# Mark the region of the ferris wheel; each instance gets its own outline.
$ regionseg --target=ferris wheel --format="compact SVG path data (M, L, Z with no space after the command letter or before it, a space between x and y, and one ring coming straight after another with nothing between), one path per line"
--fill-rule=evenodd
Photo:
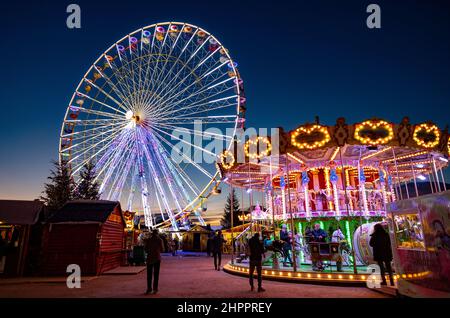
M120 201L127 210L143 213L147 227L168 226L178 230L178 219L183 218L193 212L202 220L199 210L210 195L216 190L221 178L217 165L200 162L191 155L196 151L206 156L217 156L201 139L222 138L224 149L230 149L237 128L244 124L245 100L243 83L237 68L228 51L212 34L194 25L177 22L166 22L151 25L137 30L123 37L99 56L80 81L70 101L61 130L59 151L60 159L68 164L75 182L79 181L79 173L89 161L94 165L102 199ZM200 123L203 131L197 130ZM215 130L204 130L213 126ZM185 149L192 149L187 154Z

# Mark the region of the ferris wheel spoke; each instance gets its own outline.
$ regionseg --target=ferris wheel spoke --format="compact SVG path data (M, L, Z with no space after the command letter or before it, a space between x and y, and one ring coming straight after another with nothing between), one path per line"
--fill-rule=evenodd
M174 81L178 79L179 76L184 70L186 66L196 55L203 47L207 42L208 41L204 41L200 46L198 46L196 50L195 50L184 64L184 67L181 68L172 79L172 80L167 83L164 87L169 87ZM176 83L171 91L175 89L177 89L189 78L202 63L202 61L200 61L193 69L189 71L187 76L186 76L181 80ZM162 99L164 99L168 94L168 92L167 92L163 95ZM210 54L207 58L211 57L214 54ZM208 39L210 38L209 36Z
M100 75L111 88L119 98L123 101L124 101L126 100L126 96L124 92L116 86L112 79L108 76L95 65L94 66L94 67L99 75L100 73ZM108 60L108 65L109 63L111 70L112 68L112 66L110 62Z
M206 136L214 138L227 139L231 140L234 138L231 136L205 131L201 131L184 127L177 126L163 123L158 124L163 127L161 127L160 128L162 129L166 129L174 131L177 130L181 132L185 132L194 135L203 137Z
M134 144L129 136L125 136L125 137L121 139L119 145L113 148L108 157L101 170L96 174L98 179L106 169L106 171L102 183L101 183L99 192L102 193L108 184L111 177L113 173L116 168L118 161L125 156L128 151L134 147Z
M165 192L160 182L159 177L155 168L152 160L148 150L143 141L146 139L142 137L142 133L139 131L137 131L137 134L141 136L138 138L142 144L142 149L145 156L147 160L147 165L148 165L158 189L160 194L162 198L163 203L166 209L173 228L174 230L178 230L178 226L177 225L169 204L166 197Z
M133 95L133 91L130 88L130 82L128 78L123 75L125 74L122 74L126 72L125 64L122 59L123 58L120 58L121 64L120 66L116 65L116 62L112 62L111 65L111 72L114 77L116 81L116 85L115 83L114 86L118 86L123 93L124 97L123 96L123 101L128 103L129 105L129 97ZM111 82L114 82L112 78L111 77Z
M194 82L190 84L175 94L174 94L177 89L180 88L178 84L165 94L161 99L163 100L163 104L168 104L168 103L184 93L193 85L198 83L221 68L221 67L227 63L228 62L225 62L220 64L215 68L207 72L202 75ZM165 107L163 107L162 110L165 110ZM169 95L168 99L165 97Z
M217 155L199 146L192 143L186 141L170 133L168 133L163 130L156 127L152 127L152 128L157 130L160 132L165 134L169 136L173 139L180 141L184 143L201 151L213 156L215 156Z
M86 138L81 142L79 143L77 143L69 147L64 148L60 151L63 152L65 152L77 147L84 146L82 145L88 144L93 140L101 138L103 135L111 133L111 132L116 130L117 129L113 128L99 134L93 135Z
M123 188L126 180L130 172L132 164L134 161L134 153L132 154L128 153L128 158L124 158L122 167L118 168L119 173L118 173L116 178L111 185L110 191L108 197L111 200L115 201L119 201L122 194Z
M136 163L134 166L131 182L130 192L129 193L127 203L127 209L128 211L132 211L133 209L133 201L136 190L136 184L138 172L138 166Z
M157 57L156 61L154 65L154 70L150 76L150 80L152 91L155 91L155 81L156 79L155 74L159 73L157 72L161 58L162 55L163 57L163 52L164 46L166 42L168 34L169 33L167 29L162 43L160 43L159 50L157 53ZM166 58L166 62L169 57L168 55Z
M174 150L193 166L198 170L208 177L212 179L213 177L211 174L198 164L196 162L192 161L192 159L185 155L181 150L177 148L164 137L157 132L155 131L154 130L154 134L158 136L162 141L171 147L172 150Z
M88 152L92 149L93 149L100 144L103 143L107 142L105 146L100 149L94 156L96 156L100 151L105 149L108 146L114 141L114 137L120 132L116 132L108 136L104 139L84 149L79 153L72 153L72 155L76 154L76 156L71 158L67 163L69 164L80 157ZM89 157L86 161L86 162L90 160ZM78 170L74 172L75 174Z
M164 64L161 69L155 81L156 83L160 83L159 87L160 86L164 86L164 81L167 76L164 76L161 80L161 77L164 73L165 71L169 60L172 55L173 51L176 46L177 43L180 38L182 33L180 32L178 32L178 34L174 42L170 47L170 50ZM158 90L159 88L157 85L154 89L156 95L158 94ZM147 102L146 100L142 100L143 103ZM171 67L168 73L170 73L170 72L172 68ZM185 24L184 23L182 28L184 28ZM170 26L169 24L169 30L170 28L171 24ZM172 66L174 65L173 63Z
M238 95L234 94L230 96L219 98L211 101L210 99L214 97L219 97L217 96L222 95L226 92L233 89L233 87L229 87L229 88L201 99L193 103L185 103L188 105L181 107L176 108L178 107L176 106L180 106L180 103L185 102L183 100L177 103L170 107L171 109L175 109L175 111L168 114L172 114L188 109L195 109L195 107L199 107L216 103L235 98L237 101Z
M226 83L235 78L229 78L227 79L217 83L211 82L208 86L201 89L179 100L176 100L171 103L168 104L161 108L160 112L165 112L163 113L172 112L173 114L173 111L177 106L183 102L188 100L196 96L198 96L205 93L206 92L210 91L211 93L216 92L217 94L217 87ZM225 76L229 76L226 73L217 78L220 79ZM189 107L189 104L188 106L185 107ZM216 91L213 90L215 89Z
M161 81L165 83L166 81L167 76L171 73L173 69L180 61L181 55L182 57L185 51L186 51L188 47L192 42L194 38L198 31L198 29L196 29L192 35L181 50L175 62L173 63L171 68L166 76L166 77ZM179 74L178 72L166 85L167 86L171 85L173 81L177 79ZM150 103L154 102L155 101L151 100L147 102Z
M168 158L167 162L171 167L172 168L177 171L177 173L173 172L173 176L178 174L182 178L185 183L191 190L194 194L196 197L200 191L195 185L195 184L189 177L186 173L173 159L168 152L161 143L161 142L158 138L154 138L154 140L157 144L159 148L161 153L165 153L166 157ZM180 186L184 191L184 188L180 182Z
M66 133L62 135L61 134L61 138L71 138L75 139L80 135L82 136L79 138L84 138L85 135L88 136L91 134L93 134L106 128L115 127L114 129L117 129L117 125L118 126L124 125L123 121L115 123L88 129L81 131L74 131L70 133Z
M127 108L122 105L122 103L112 96L102 88L95 84L92 80L85 78L84 77L84 81L89 84L89 85L94 87L104 95L112 101L121 108L126 111L127 111ZM113 90L113 87L110 88Z
M124 115L127 114L121 110L110 105L100 101L94 98L93 98L86 94L76 91L77 94L81 95L81 96L90 100L106 107Z
M102 111L80 107L76 106L77 111L90 114L102 116L115 119L121 120L122 119L123 121L123 116L119 116L119 115Z
M188 117L170 118L170 117L158 119L158 124L162 123L171 124L193 124L201 122L204 124L226 124L235 123L238 118L238 115L225 115L221 116L206 116L194 117L196 116Z
M71 120L71 119L65 121L66 123L82 125L87 126L105 126L120 124L125 122L125 118L124 118L120 120L116 119L88 119L84 120L76 119Z
M227 63L227 62L220 63L217 67L212 70L205 73L186 87L178 92L177 94L172 94L180 88L180 86L184 84L204 62L206 58L207 59L211 58L215 52L219 50L215 50L212 54L208 55L195 66L184 78L179 81L174 85L169 90L165 91L161 98L165 104L166 103L176 97L183 93L193 85L199 83L203 79L207 77L214 72ZM182 68L165 87L171 87L172 81L177 79L180 73L184 68ZM191 57L195 56L195 52Z

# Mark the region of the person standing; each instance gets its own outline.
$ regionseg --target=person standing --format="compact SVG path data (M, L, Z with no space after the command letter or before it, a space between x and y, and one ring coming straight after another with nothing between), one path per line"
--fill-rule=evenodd
M340 226L338 226L338 227L334 232L333 230L332 235L331 242L335 243L339 243L341 247L342 247L344 243L341 242L345 239L345 237L341 230ZM337 271L341 272L342 270L342 255L340 254L337 261L336 260Z
M286 224L282 224L282 229L280 232L280 240L284 241L283 246L283 253L284 255L283 266L287 266L287 261L289 261L289 264L292 264L292 260L290 254L290 250L292 249L291 238L288 231L287 232L287 228Z
M226 242L223 237L222 233L219 229L216 236L213 239L213 250L214 264L215 270L220 271L221 262L221 258L223 247L224 242Z
M374 232L370 235L371 237L369 244L373 249L373 253L374 259L378 264L380 268L382 282L381 285L387 285L385 275L386 269L388 272L391 286L394 286L393 273L392 274L391 262L393 258L390 238L388 233L384 229L380 222L374 225Z
M156 294L158 291L159 274L160 270L161 257L161 253L164 249L164 245L163 241L160 237L157 229L153 229L152 235L147 239L145 240L144 247L147 254L147 289L145 294ZM153 285L151 284L153 279Z
M319 243L325 243L326 241L327 233L321 227L319 223L314 224L314 230L311 232L312 236L312 242ZM322 261L318 260L319 261L312 261L312 266L314 271L321 270L323 270L324 267ZM320 250L320 246L319 244L319 248Z
M249 279L250 286L252 291L254 290L253 279L253 275L256 267L258 278L258 292L263 292L266 290L262 288L262 258L264 254L264 247L262 243L259 238L259 233L255 233L249 241L250 258Z

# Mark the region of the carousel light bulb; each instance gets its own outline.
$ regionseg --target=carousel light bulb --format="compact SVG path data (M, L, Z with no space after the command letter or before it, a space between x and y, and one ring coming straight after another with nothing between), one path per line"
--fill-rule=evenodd
M423 168L424 166L424 164L417 164L416 167L419 168Z
M447 163L448 161L449 160L443 157L438 157L438 159L442 161Z

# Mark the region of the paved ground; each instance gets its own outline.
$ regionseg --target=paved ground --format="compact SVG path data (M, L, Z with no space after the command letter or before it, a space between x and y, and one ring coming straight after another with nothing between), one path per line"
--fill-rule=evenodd
M83 281L80 289L68 289L62 279L46 283L41 279L33 283L32 280L22 280L15 284L11 281L0 279L0 298L13 297L102 297L125 297L129 298L142 297L163 297L194 298L198 297L219 298L236 297L240 298L257 297L273 298L284 297L347 297L351 298L362 297L387 297L363 287L342 287L285 283L269 281L262 282L267 291L263 293L250 292L247 278L234 276L222 271L218 272L213 269L212 258L202 257L185 257L181 258L168 256L163 256L160 278L159 294L147 296L143 295L146 288L146 270L135 275L108 275Z

